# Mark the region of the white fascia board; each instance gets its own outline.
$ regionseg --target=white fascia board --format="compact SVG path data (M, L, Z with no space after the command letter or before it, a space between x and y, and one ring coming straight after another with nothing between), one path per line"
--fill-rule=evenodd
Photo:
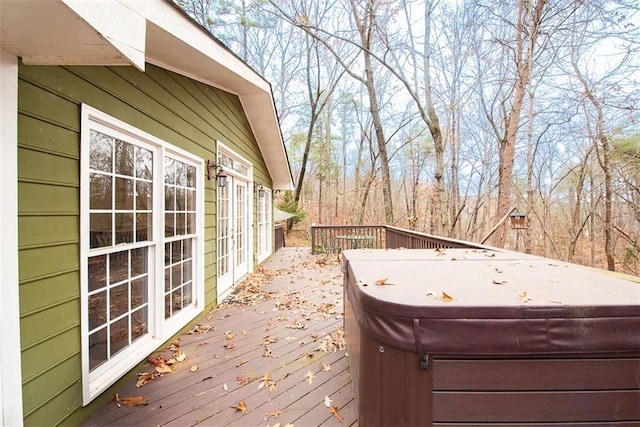
M4 161L0 173L0 197L2 204L0 211L0 343L0 416L0 425L9 426L21 426L23 422L21 355L19 308L18 239L18 173L17 169L18 87L18 57L0 48L0 122L0 156Z
M132 9L115 0L88 1L84 0L60 0L65 4L75 13L90 25L108 42L131 62L136 68L145 71L146 21L144 17L137 13L132 13Z
M222 67L231 70L241 78L256 88L265 91L269 91L269 83L234 54L212 38L213 37L178 10L167 0L120 0L147 20L188 45ZM224 88L232 93L239 94L240 92L231 88ZM160 63L165 62L159 59Z

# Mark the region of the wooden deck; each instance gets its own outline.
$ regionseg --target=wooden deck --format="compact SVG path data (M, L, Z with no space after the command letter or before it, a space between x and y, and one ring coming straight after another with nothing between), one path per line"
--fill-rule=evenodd
M169 359L184 352L186 360L171 364L173 371L156 377L138 388L133 380L118 391L119 404L115 401L99 409L85 422L86 426L124 425L173 426L209 425L222 426L287 426L357 426L357 416L343 334L342 272L335 256L311 255L309 248L283 248L266 264L239 287L236 293L207 315L196 327L159 355ZM147 405L127 407L125 397L147 398ZM150 362L142 372L154 372L155 366ZM234 408L242 403L247 407L244 411Z

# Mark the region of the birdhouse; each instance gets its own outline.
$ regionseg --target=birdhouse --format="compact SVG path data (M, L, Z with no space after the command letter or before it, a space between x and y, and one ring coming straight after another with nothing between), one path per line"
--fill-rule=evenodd
M516 211L517 212L513 212L510 216L511 228L514 229L525 229L527 228L526 221L526 215L523 213Z

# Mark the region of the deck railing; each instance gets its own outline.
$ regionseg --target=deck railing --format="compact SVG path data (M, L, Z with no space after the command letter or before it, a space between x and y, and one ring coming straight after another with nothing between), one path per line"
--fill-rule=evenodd
M314 254L357 248L390 249L404 248L409 249L461 248L480 249L485 249L487 246L476 243L442 237L396 227L380 225L376 226L341 225L312 225L311 230L311 249Z
M274 229L274 251L276 251L286 246L285 238L285 234L286 224L282 223L280 224L276 224L275 228Z

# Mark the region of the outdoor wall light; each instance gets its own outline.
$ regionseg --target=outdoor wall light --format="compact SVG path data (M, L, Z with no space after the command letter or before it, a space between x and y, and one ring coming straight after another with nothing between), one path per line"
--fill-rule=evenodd
M225 187L227 182L227 178L228 176L222 167L222 166L217 164L211 160L207 160L207 177L210 181L215 174L218 187Z
M256 184L258 185L253 187L257 190L258 195L260 198L264 197L265 192L264 188L262 184Z

